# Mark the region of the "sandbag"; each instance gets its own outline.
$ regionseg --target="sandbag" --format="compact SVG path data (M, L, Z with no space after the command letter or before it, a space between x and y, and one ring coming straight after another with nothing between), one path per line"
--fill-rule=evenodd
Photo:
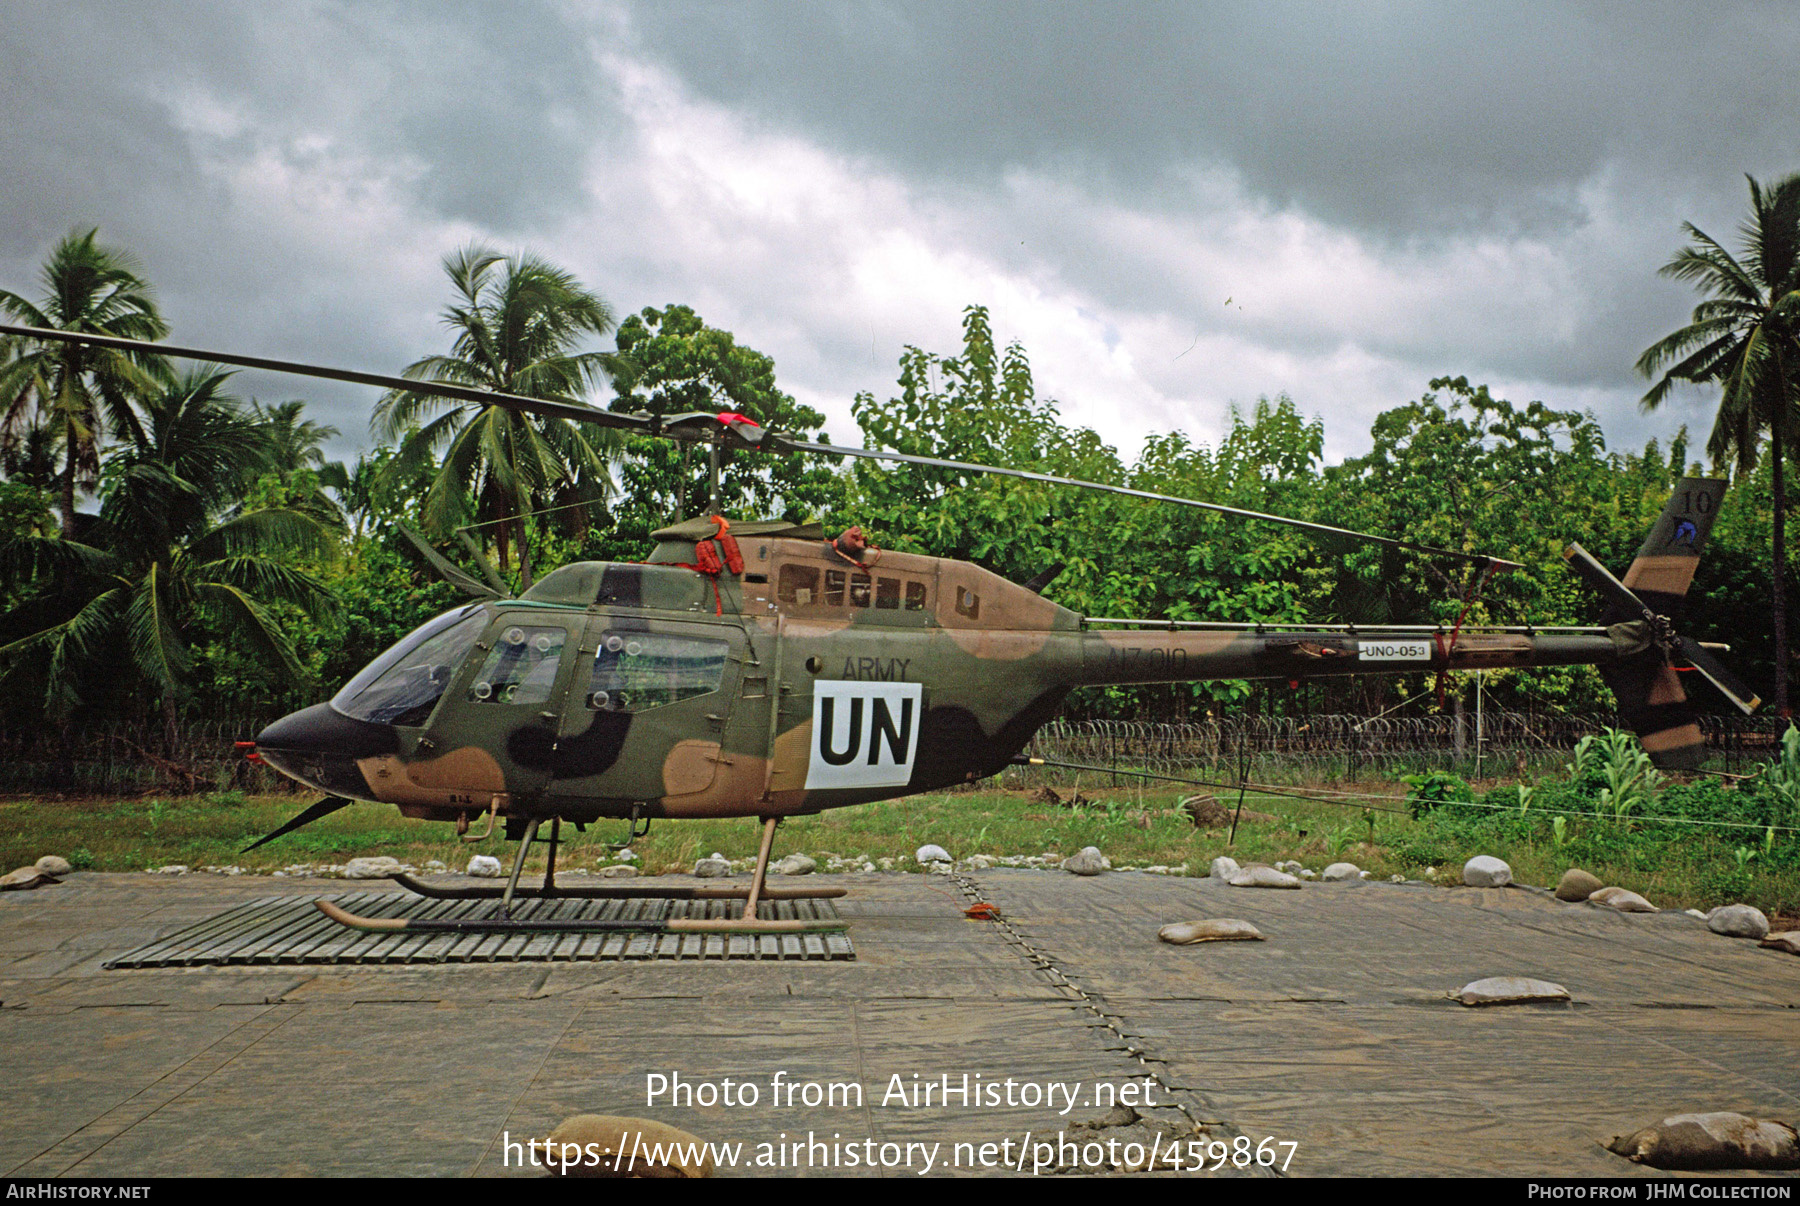
M544 1142L545 1159L552 1173L576 1177L673 1179L710 1177L714 1169L708 1144L691 1133L658 1121L624 1116L581 1114L562 1121Z
M1664 1169L1780 1169L1800 1167L1800 1140L1794 1128L1778 1121L1753 1119L1731 1111L1676 1115L1626 1136L1615 1137L1606 1145L1609 1150L1634 1162Z
M1216 941L1260 940L1264 938L1254 925L1244 919L1209 919L1177 923L1164 926L1157 932L1160 940L1173 944L1188 944Z

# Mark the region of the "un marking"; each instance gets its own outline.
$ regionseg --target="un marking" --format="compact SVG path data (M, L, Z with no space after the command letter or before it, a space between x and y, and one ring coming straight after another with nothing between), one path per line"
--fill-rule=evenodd
M856 681L819 681L814 684L812 739L806 788L815 789L905 786L911 780L923 710L921 684Z

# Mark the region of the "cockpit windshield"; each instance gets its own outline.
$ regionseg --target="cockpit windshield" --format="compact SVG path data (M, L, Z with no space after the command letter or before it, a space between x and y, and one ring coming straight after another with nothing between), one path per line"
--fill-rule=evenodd
M436 617L414 631L365 668L331 699L331 707L348 717L373 723L409 726L423 725L486 625L486 616L478 603Z

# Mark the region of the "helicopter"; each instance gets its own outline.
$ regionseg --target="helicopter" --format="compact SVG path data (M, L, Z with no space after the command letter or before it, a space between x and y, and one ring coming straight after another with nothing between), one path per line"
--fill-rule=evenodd
M739 451L860 458L1019 478L1193 507L1472 563L1472 584L1517 563L1207 502L1024 470L799 440L736 413L628 414L462 386L86 334L0 325L0 334L132 350L445 396L707 446L713 513L660 528L644 563L576 562L556 568L514 599L486 563L478 580L409 532L422 554L472 601L427 621L360 671L328 701L287 715L240 746L324 797L254 845L263 844L357 801L390 803L408 817L452 823L467 840L489 836L498 822L518 847L505 887L443 888L397 874L399 886L425 896L499 898L493 916L451 919L358 917L323 899L316 906L339 923L363 930L524 931L613 929L686 933L792 933L843 928L843 922L761 918L759 902L844 895L843 888L770 887L766 876L780 820L977 781L1004 771L1077 686L1457 671L1595 664L1652 760L1663 769L1698 769L1706 744L1677 671L1695 669L1746 714L1761 702L1703 645L1675 629L1727 482L1698 476L1680 482L1622 581L1575 543L1564 558L1606 601L1600 625L1590 627L1398 626L1246 624L1084 617L1044 596L1059 567L1019 584L966 561L871 548L854 527L829 540L820 524L728 520L718 511L720 459ZM746 887L558 886L554 879L561 826L625 820L628 837L642 836L653 819L757 817L762 827L755 872ZM601 921L513 917L514 900L529 896L742 899L737 917ZM547 822L549 858L541 888L520 887L527 855Z

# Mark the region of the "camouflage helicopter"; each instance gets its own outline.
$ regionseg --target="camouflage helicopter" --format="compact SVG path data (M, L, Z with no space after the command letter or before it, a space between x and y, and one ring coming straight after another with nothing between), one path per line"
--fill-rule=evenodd
M442 889L399 875L400 886L430 896L499 897L493 917L446 920L356 917L323 900L318 908L353 928L462 931L606 929L784 934L843 925L758 917L758 902L843 895L842 888L770 888L765 880L780 820L975 781L1003 771L1076 686L1224 679L1268 679L1596 664L1615 694L1622 714L1660 767L1697 768L1705 742L1676 670L1696 669L1746 714L1760 702L1702 645L1674 629L1727 483L1706 477L1682 480L1621 582L1575 543L1564 557L1607 601L1600 626L1581 628L1223 624L1083 617L1043 596L1056 571L1020 585L968 562L870 548L854 527L830 541L820 525L729 521L717 514L719 458L741 450L863 458L1009 476L1178 504L1470 562L1480 577L1515 563L1215 504L1022 470L799 440L732 413L652 417L425 381L82 334L0 325L0 333L133 350L433 394L707 445L715 514L662 528L646 562L565 564L513 599L490 568L479 581L418 540L422 553L475 600L426 622L353 677L332 699L275 721L252 742L254 756L326 796L256 844L271 840L358 800L391 803L407 816L505 832L519 847L505 888ZM562 887L554 881L560 825L623 819L635 837L655 818L758 817L763 824L755 872L748 888ZM545 920L511 915L522 896L741 898L742 916L701 920ZM521 871L545 821L550 858L541 889L520 888Z

